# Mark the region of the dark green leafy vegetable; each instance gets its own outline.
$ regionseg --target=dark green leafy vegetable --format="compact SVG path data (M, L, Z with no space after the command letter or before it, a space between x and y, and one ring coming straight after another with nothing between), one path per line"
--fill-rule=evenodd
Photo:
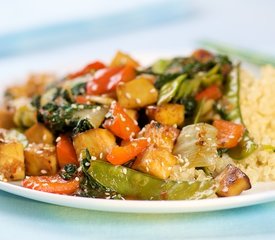
M80 120L83 120L79 117L76 117L75 113L81 111L85 109L92 109L96 107L91 105L73 104L57 105L59 104L52 102L54 103L49 103L41 107L38 111L38 121L44 123L47 127L55 132L63 132L70 131L75 128L75 132L80 132L81 129L85 129L88 127L86 123L88 122L84 121L84 120L79 123Z
M76 96L80 95L84 95L86 92L86 85L87 83L85 82L81 82L76 84L71 88L71 91L72 95Z
M86 131L93 128L93 127L89 121L88 119L80 119L77 123L75 127L73 129L73 135L75 135L82 132Z
M59 173L60 176L65 180L69 180L75 177L77 172L77 166L74 164L66 164L61 170Z
M165 181L123 166L115 166L105 162L96 160L90 162L90 166L88 172L92 178L105 187L119 193L125 197L132 197L144 200L173 200L196 199L200 199L205 198L215 193L217 187L214 180L206 180L202 182L198 181L192 182L185 182Z

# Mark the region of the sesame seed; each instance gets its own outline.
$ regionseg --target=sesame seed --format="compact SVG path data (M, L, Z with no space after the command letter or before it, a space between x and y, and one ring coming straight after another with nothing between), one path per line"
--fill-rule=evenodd
M56 142L59 142L61 139L61 137L57 137L56 140Z
M128 93L125 93L126 98L130 99L131 98L131 94L127 92Z
M141 104L141 101L138 97L136 100L136 103Z
M41 172L41 174L47 174L47 171L43 169L39 172Z

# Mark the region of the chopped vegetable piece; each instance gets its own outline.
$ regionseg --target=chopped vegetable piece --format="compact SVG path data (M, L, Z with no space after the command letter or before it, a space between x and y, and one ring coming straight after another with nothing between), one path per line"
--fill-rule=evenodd
M135 79L130 81L126 83L122 83L118 85L116 91L119 104L123 107L126 108L134 109L144 107L153 104L157 101L158 93L157 89L153 86L152 80L144 76L140 76Z
M178 104L162 104L164 105L156 106L148 106L146 109L146 113L150 119L150 120L154 120L162 124L167 125L174 126L172 125L182 126L184 121L184 114L185 110L184 109L184 105Z
M192 57L196 60L202 63L206 63L214 59L214 55L208 51L204 49L199 49L195 50L192 54Z
M249 179L248 176L239 169L231 164L230 164L226 166L226 167L216 178L216 179L219 183L219 187L216 193L218 196L223 197L235 196L239 195L242 191L247 190L251 188L251 184Z
M22 180L25 176L24 154L24 151L23 146L20 142L12 141L1 141L0 139L0 176L3 178L0 180Z
M89 64L79 71L76 72L68 75L69 80L70 79L73 79L84 75L98 70L107 67L103 63L99 61L94 61L96 62L93 62Z
M214 120L213 125L215 127L218 129L217 140L218 138L218 147L221 148L232 148L238 145L238 144L242 138L245 131L245 129L243 125L242 124L238 124L231 122L223 120Z
M132 159L145 150L148 145L148 143L147 139L143 138L139 138L141 139L136 139L132 140L128 143L123 145L124 146L116 146L111 150L109 154L107 154L106 159L114 165L121 165L127 162Z
M54 140L53 134L42 124L40 123L36 123L24 133L29 143L35 143L40 144L38 143L47 144L53 144Z
M177 163L177 159L168 149L164 148L157 148L151 147L138 156L136 160L133 165L133 168L142 172L147 173L153 176L157 177L161 179L167 179L170 175L173 166Z
M55 146L51 145L41 144L36 144L32 143L34 144L29 144L25 150L24 149L26 175L29 176L52 175L53 175L57 173L57 160Z
M140 137L143 137L147 139L152 147L167 149L171 153L173 148L176 140L179 134L179 130L176 128L171 126L163 125L157 122L153 121L151 121L151 123L146 125L139 134Z
M61 168L68 164L72 164L79 165L77 158L77 157L73 144L68 136L64 134L63 134L59 136L58 139L56 147L57 159L59 167Z
M238 124L245 126L242 117L240 106L240 65L237 65L234 72L232 74L227 83L226 88L224 95L225 100L225 104L222 104L223 112L225 116L225 120L232 121ZM249 135L249 131L245 130L243 137L236 147L229 149L228 155L234 159L243 159L251 154L257 149L257 145Z
M75 177L76 177L78 167L76 166L78 165L73 164L69 164L71 163L67 164L60 170L59 175L65 180L70 180Z
M14 122L13 121L13 117L14 113L13 112L8 110L4 108L3 108L1 109L0 110L0 128L9 129L14 128L15 126Z
M220 98L221 98L222 94L220 89L217 85L213 85L205 89L197 94L196 94L195 98L197 101L201 101L203 99L207 99L205 100L210 99L216 100Z
M180 156L182 160L182 164L187 164L188 167L200 167L215 166L216 162L218 158L217 151L217 142L216 138L217 134L217 129L210 124L202 123L190 125L183 127L178 138L172 153Z
M61 194L71 195L75 193L79 187L79 179L77 178L67 181L58 175L54 175L56 176L32 176L23 180L22 185L23 187L35 190L52 193Z
M88 172L92 178L105 187L125 196L143 200L173 200L202 199L214 194L217 186L213 180L209 180L192 182L183 182L165 181L137 171L121 166L114 166L106 162L96 160L91 162Z
M107 116L110 115L110 116L103 124L104 128L108 129L115 135L123 139L124 140L129 140L130 138L135 136L139 131L140 130L138 126L132 118L128 116L121 106L116 102L114 102L111 106L109 114L107 112Z
M106 93L112 90L110 86L114 87L112 81L117 81L116 77L113 77L123 69L123 67L108 67L110 68L99 69L101 70L97 71L91 81L88 82L86 87L86 91L88 95L97 95L101 94Z
M109 130L100 128L96 128L98 129L91 129L87 131L78 134L73 137L73 141L74 147L76 151L78 159L81 159L81 152L87 148L93 158L102 159L106 160L105 159L108 152L109 153L114 146L116 146L116 140L114 136Z
M111 62L110 66L112 67L128 65L135 68L139 66L139 63L136 61L131 57L127 54L120 51L118 51L115 56Z
M167 83L161 87L159 95L157 104L160 105L165 103L169 103L173 98L176 94L182 82L186 79L186 75L181 75L172 81Z

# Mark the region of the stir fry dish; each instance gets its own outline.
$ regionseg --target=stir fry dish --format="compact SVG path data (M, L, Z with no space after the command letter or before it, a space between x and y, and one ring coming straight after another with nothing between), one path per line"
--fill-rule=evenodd
M143 66L126 53L118 52L110 63L95 61L80 69L61 78L45 74L31 76L25 84L10 87L6 90L0 113L0 176L2 181L21 181L23 187L44 192L77 196L108 199L147 200L191 200L207 198L236 196L251 188L251 182L246 173L237 166L239 162L253 154L260 147L253 139L243 121L240 103L240 64L234 64L227 56L215 54L202 49L194 51L190 56L158 60L150 66Z

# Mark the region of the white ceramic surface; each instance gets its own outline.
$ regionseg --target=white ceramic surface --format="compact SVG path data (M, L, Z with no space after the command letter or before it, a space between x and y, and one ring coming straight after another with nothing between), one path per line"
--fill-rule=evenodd
M275 201L275 182L260 183L254 186L251 190L247 191L240 196L235 197L211 199L186 201L140 201L128 200L124 201L118 200L113 200L97 199L60 195L41 192L28 189L22 187L17 183L10 183L0 182L0 189L7 192L30 199L37 200L42 202L71 207L95 210L117 212L155 213L171 213L194 212L210 211L234 208L253 205L273 201ZM4 66L6 71L1 71L2 82L1 93L6 85L10 85L14 80L21 81L23 80L28 69L38 72L43 70L43 69L62 73L77 69L80 66L91 60L87 55L77 56L73 61L63 56L57 55L46 55L42 56L37 56L26 59L22 65L22 59L18 58L13 61L7 62ZM179 53L172 52L144 53L132 54L141 62L147 64L160 57L180 55L191 51L184 50ZM100 58L106 59L110 59L111 56L104 55ZM11 73L10 69L14 70ZM20 80L20 76L23 78Z

